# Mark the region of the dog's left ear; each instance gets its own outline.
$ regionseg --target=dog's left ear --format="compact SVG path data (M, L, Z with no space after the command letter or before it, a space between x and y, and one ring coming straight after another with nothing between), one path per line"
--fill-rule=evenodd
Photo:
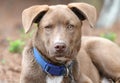
M69 6L68 7L78 16L80 20L88 20L88 21L90 25L90 27L94 27L94 25L96 21L96 8L93 6L86 3L71 3L67 5Z

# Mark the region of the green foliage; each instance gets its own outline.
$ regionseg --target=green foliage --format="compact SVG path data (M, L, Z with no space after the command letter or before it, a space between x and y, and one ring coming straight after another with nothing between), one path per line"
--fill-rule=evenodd
M31 36L32 38L32 36L35 31L35 29L26 34L25 33L23 28L21 28L20 31L20 39L14 40L9 39L11 38L8 39L9 47L8 48L9 52L16 53L21 53L26 42L26 39L29 39ZM37 24L34 24L35 27L37 27Z
M34 30L26 34L25 34L23 29L24 28L20 29L20 39L15 40L11 40L9 37L8 40L9 45L8 48L9 52L14 53L21 53L26 42L26 39L30 38L30 36L31 38L34 32Z
M9 44L8 50L13 53L21 53L22 50L24 45L25 45L25 42L21 40L15 40L13 41L11 40L10 39Z
M117 36L114 32L109 32L111 33L103 33L99 35L102 37L108 39L112 41L116 41L115 40Z
M3 58L1 61L2 64L5 64L6 62L5 58L4 60Z

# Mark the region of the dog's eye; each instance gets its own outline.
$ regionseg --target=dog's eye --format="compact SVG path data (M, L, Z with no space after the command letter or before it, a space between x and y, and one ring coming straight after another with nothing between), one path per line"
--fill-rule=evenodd
M52 25L49 25L45 26L45 29L49 29L52 28Z
M67 25L67 29L72 30L73 30L74 26L75 25L69 24Z
M53 27L52 25L48 25L44 27L46 31L50 31L54 28Z

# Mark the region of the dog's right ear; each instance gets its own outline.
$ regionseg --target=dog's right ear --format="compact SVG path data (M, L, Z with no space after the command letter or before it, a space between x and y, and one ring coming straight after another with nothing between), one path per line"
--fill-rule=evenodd
M40 20L47 11L48 11L49 7L48 5L35 5L37 6L33 6L26 9L22 12L22 21L25 32L26 34L30 29L30 28L33 23L37 23L39 20L40 22Z
M96 8L93 6L86 3L72 3L68 4L68 6L79 18L80 19L83 21L83 20L87 20L90 26L90 27L94 27L94 25L96 21Z

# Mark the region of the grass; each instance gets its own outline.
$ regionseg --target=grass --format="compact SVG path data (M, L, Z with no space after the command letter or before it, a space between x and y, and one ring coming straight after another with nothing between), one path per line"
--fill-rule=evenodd
M26 34L24 32L23 28L22 28L19 33L20 33L20 38L15 40L13 40L9 38L8 41L9 46L8 47L8 51L12 53L21 53L25 44L26 44L26 39L30 38L30 36L31 38L35 30L33 30L30 32Z
M21 53L24 45L25 45L25 42L23 40L17 39L19 40L10 40L9 43L9 47L8 48L9 52L14 53Z
M3 58L1 61L2 64L5 64L6 62L5 58L4 60Z
M117 37L116 33L112 32L108 32L110 33L101 33L100 36L101 37L111 40L111 41L115 42L115 41Z

